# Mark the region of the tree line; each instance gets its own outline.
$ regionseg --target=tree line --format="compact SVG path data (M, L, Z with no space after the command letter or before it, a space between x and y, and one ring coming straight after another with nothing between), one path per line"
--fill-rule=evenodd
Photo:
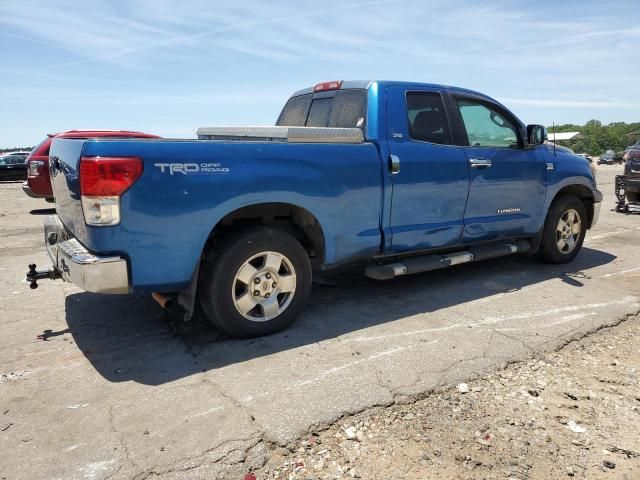
M565 145L571 148L577 153L587 153L594 156L602 155L607 150L612 150L616 152L621 152L629 146L640 141L640 122L629 123L621 122L616 122L604 125L598 120L593 119L582 125L568 124L556 125L555 128L556 133L563 132L580 131L582 137L568 141L559 141L558 144ZM549 133L554 132L550 125L547 129Z

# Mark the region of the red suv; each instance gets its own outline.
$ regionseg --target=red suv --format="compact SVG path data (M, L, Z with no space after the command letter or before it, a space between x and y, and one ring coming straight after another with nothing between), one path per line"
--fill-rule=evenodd
M45 198L49 203L54 201L49 172L49 151L53 138L108 138L161 138L155 135L135 131L101 130L71 130L60 134L49 134L39 145L34 148L26 159L28 176L22 187L24 192L29 196L35 198Z

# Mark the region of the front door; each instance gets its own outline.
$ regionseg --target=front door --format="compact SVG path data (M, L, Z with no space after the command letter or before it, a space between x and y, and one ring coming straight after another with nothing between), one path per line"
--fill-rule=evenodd
M392 236L390 248L391 253L440 247L457 243L461 237L469 184L469 166L463 148L453 145L449 119L443 103L442 93L438 90L420 89L407 91L405 87L389 87L388 92L388 132L390 156L389 173L392 184L392 200L389 227Z
M469 196L464 218L464 231L461 238L464 243L471 243L502 238L526 237L536 234L543 214L546 191L546 162L539 148L525 147L522 129L517 121L503 108L484 99L456 96L454 100L468 140L468 145L464 149L470 169L470 181Z

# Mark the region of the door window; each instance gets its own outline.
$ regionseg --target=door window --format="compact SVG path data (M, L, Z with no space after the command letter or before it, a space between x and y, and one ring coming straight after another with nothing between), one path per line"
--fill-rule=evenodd
M439 144L451 144L451 138L449 126L442 99L440 93L424 92L408 92L406 96L410 138L416 140Z
M470 146L489 147L501 147L505 148L518 146L518 131L512 122L498 112L481 103L468 100L458 100L457 105L463 120Z

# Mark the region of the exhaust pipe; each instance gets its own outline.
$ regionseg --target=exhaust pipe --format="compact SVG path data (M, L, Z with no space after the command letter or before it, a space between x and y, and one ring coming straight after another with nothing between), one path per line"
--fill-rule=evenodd
M175 307L175 300L169 297L157 292L152 292L151 295L154 300L164 309L170 310Z

